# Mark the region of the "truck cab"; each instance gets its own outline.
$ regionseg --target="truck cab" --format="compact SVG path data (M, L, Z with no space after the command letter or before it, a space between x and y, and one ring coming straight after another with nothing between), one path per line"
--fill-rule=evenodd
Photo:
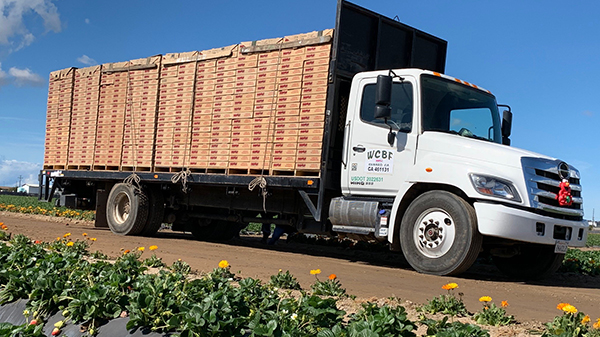
M442 275L459 273L469 268L482 250L490 254L500 269L515 276L537 276L555 271L560 265L567 246L580 247L585 245L587 234L583 213L579 172L573 167L557 159L508 146L512 113L506 111L501 117L495 98L490 91L468 82L432 71L417 69L395 69L391 71L361 72L353 77L345 126L341 181L343 196L332 200L330 216L334 231L373 236L392 243L392 247L402 250L409 263L418 271ZM556 198L564 180L568 183L572 199L570 205L560 205Z

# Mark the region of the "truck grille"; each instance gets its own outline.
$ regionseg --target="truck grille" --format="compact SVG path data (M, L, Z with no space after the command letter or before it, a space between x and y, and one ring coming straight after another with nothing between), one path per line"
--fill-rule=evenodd
M561 181L559 174L559 165L562 161L536 158L523 158L522 161L531 206L541 212L545 215L557 218L573 220L579 220L583 219L583 210L581 194L580 176L579 171L572 166L568 165L569 180L573 202L571 206L560 206L556 197L560 190L559 185Z

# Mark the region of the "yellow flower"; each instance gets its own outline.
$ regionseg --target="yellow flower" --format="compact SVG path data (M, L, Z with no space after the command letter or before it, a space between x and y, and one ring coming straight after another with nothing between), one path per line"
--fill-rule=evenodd
M227 268L229 265L228 261L224 260L223 260L221 261L220 261L218 265L220 269L221 268Z
M71 241L67 243L66 246L72 246L75 244Z
M481 302L488 302L492 301L492 298L488 296L482 296L484 297L480 297L479 300Z
M310 274L313 275L317 275L321 273L321 270L319 269L313 269L315 270L310 270Z
M143 252L145 249L145 247L140 247L136 250L141 251Z
M72 235L70 234L72 233L67 233L62 236L65 238L66 238Z
M561 309L566 312L573 313L571 314L577 313L577 309L573 306L569 304L566 305Z
M590 320L590 319L589 315L586 315L581 321L582 324L587 324Z
M502 301L501 304L502 307L506 307L509 306L508 302L506 301Z
M600 318L598 318L596 322L596 323L593 324L593 328L596 329L600 329Z
M442 288L446 290L450 290L453 289L458 288L458 285L455 283L449 283L442 286Z
M89 240L93 241L97 241L97 239L96 238L92 238Z
M155 245L153 245L148 248L152 251L157 249L158 247Z
M84 237L88 235L87 233L83 233L82 236L84 236Z

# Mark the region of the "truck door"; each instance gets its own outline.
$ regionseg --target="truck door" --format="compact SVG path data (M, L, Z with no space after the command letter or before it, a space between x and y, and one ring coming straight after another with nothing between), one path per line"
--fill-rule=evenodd
M347 135L346 148L347 164L343 169L342 179L346 179L346 183L343 189L346 194L361 195L395 196L401 184L405 179L414 162L417 133L414 129L413 118L415 114L416 81L412 78L406 76L402 81L395 79L392 88L392 116L387 125L382 120L374 119L376 83L376 78L370 78L359 81L357 93L354 97L354 104L349 104L348 117L346 127ZM396 134L395 142L391 147L387 141L390 125Z

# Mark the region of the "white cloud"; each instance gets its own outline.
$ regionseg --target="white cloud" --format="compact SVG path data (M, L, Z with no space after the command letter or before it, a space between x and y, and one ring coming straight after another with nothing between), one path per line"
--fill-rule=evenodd
M5 45L9 46L10 52L18 50L27 46L33 42L35 37L24 24L25 17L35 13L42 18L46 32L50 31L61 32L61 23L58 11L52 0L0 0L0 45Z
M90 24L90 22L89 18L86 18L85 21L86 24Z
M0 87L9 83L9 79L8 74L4 71L2 70L1 61L0 63Z
M14 160L4 160L0 158L0 186L16 186L20 176L22 176L22 183L30 183L34 184L38 182L38 175L41 168L40 164L25 162Z
M45 84L45 80L40 76L32 72L29 68L21 69L15 67L11 67L8 71L8 73L2 70L2 65L0 62L0 87L6 85L13 84L17 86L42 86Z
M45 80L38 75L32 72L29 68L21 69L15 67L11 67L8 72L17 86L41 86L45 84Z
M77 58L77 61L83 64L93 66L91 65L95 65L98 63L93 59L91 58L86 55L82 55L81 57Z

